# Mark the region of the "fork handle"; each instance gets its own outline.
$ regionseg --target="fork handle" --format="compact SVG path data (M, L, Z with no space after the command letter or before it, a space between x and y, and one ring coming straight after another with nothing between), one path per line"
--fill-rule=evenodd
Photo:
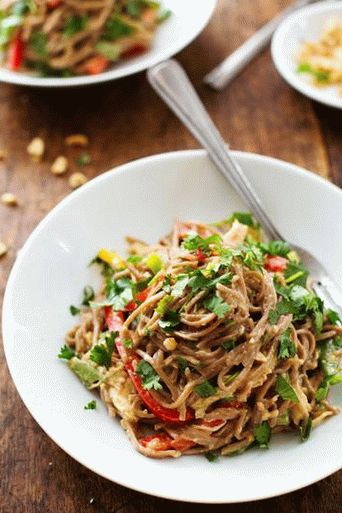
M182 67L176 61L171 59L160 63L148 71L148 78L151 85L207 151L210 158L219 170L230 183L239 196L243 198L249 209L260 223L269 238L275 240L284 240L264 209L259 198L239 165L232 157L229 149L209 116Z

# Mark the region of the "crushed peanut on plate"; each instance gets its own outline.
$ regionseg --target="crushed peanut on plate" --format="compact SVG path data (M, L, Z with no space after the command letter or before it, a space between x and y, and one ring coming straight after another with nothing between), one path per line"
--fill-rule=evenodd
M62 156L58 156L51 166L50 170L52 174L57 175L61 175L67 172L68 168L68 161L66 157Z
M18 204L17 197L13 194L9 192L7 192L1 195L1 201L4 205L9 206L15 206Z
M72 189L75 189L83 185L87 182L87 178L83 173L79 172L76 172L72 174L69 179L69 184Z
M4 256L8 251L8 248L4 242L0 241L0 257Z
M65 144L68 146L85 147L88 145L89 141L88 137L86 135L80 134L71 134L65 138Z
M42 159L45 149L45 144L42 138L38 137L37 137L33 139L32 140L27 147L27 150L28 154L32 156L34 160L38 162Z

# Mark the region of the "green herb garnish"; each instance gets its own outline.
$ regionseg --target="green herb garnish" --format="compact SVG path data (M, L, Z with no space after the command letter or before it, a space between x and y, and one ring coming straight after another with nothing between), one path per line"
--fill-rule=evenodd
M209 382L210 381L206 381L201 384L196 386L194 390L200 397L205 398L209 397L215 394L217 390L218 389Z
M105 366L108 369L111 363L111 359L115 344L115 340L118 335L118 332L111 332L107 331L101 335L100 343L94 346L93 347L90 352L90 360L101 366Z
M97 403L96 405L96 400L91 400L88 404L84 406L84 409L87 410L92 410L96 409Z
M150 390L152 389L157 390L161 390L162 386L160 382L160 376L156 372L150 363L146 362L145 360L141 360L138 364L136 368L136 372L142 379L143 388L146 390Z
M276 382L276 391L280 396L283 400L289 400L295 403L299 403L299 401L296 393L294 389L290 384L286 378L280 375L279 375Z
M230 311L230 306L224 301L219 297L217 295L213 295L208 297L203 301L204 306L210 311L214 313L215 313L218 318L222 318L224 317L226 313Z
M267 421L263 421L259 426L255 427L253 432L255 439L255 440L258 444L260 448L268 449L269 443L271 436L271 429Z
M287 329L281 336L279 340L279 345L278 358L285 359L294 357L296 354L296 349L295 345L291 339L290 336L291 332L291 328L287 328Z
M72 316L74 316L79 314L81 310L75 306L74 305L70 305L69 309Z
M62 359L69 360L75 356L75 351L67 345L65 344L66 345L62 346L58 355L58 358Z

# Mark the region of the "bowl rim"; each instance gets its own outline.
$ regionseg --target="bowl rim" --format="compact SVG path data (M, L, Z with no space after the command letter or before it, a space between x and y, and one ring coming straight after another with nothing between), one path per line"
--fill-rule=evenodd
M138 164L146 165L153 161L157 162L165 159L176 160L180 158L194 160L208 156L205 150L199 149L191 149L171 152L166 152L135 159L129 162L113 168L92 179L80 188L72 192L57 204L37 225L27 239L19 253L11 269L4 295L2 313L2 333L4 352L9 372L20 398L33 418L50 439L72 458L96 474L110 481L132 490L152 496L182 502L205 504L220 504L239 503L263 500L293 492L310 485L325 478L341 469L341 464L337 465L318 478L310 478L305 484L301 483L297 486L293 486L280 492L276 491L270 493L236 500L222 499L188 499L171 495L167 493L149 491L138 485L132 486L118 479L114 480L106 473L99 470L93 465L67 448L45 427L29 404L29 398L15 378L13 362L10 352L10 327L9 314L11 310L9 297L11 293L12 285L27 253L40 233L55 215L67 205L83 194L87 190L107 180L113 175L119 175L127 172ZM280 159L253 153L240 151L232 151L233 157L253 161L266 162L277 167L279 172L290 172L314 181L321 185L327 187L342 199L342 191L335 185L318 175L296 165Z
M203 18L202 23L198 25L195 31L187 36L184 40L176 42L172 47L160 49L155 56L149 55L151 51L147 51L143 60L136 61L132 60L129 69L121 68L119 64L111 69L95 75L82 75L68 78L50 77L43 78L30 75L26 73L14 72L0 66L0 82L23 86L45 88L58 88L88 86L96 84L108 82L133 75L143 71L175 55L188 46L196 39L205 28L210 21L214 13L218 0L204 0L208 5L207 14Z
M329 1L323 0L296 10L296 11L284 19L275 32L272 38L271 45L271 54L274 65L281 77L292 87L302 94L324 105L338 109L342 109L342 95L341 99L325 95L323 91L311 85L306 83L289 68L283 65L282 57L283 41L288 30L299 18L308 17L312 14L328 12L332 9L339 9L342 17L342 6L340 1Z

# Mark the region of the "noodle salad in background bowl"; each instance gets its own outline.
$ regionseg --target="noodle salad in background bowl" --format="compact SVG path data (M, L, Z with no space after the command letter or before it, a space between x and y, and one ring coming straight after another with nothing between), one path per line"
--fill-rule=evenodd
M99 177L72 194L48 215L27 241L12 271L5 295L3 317L4 344L10 371L20 394L35 419L55 442L82 464L113 481L149 494L186 501L218 503L254 500L289 492L318 480L342 467L341 424L341 320L311 292L309 275L288 244L264 240L261 229L201 150L161 155L133 162ZM237 158L278 227L289 239L308 248L321 259L340 282L341 278L342 226L335 223L341 208L342 194L335 186L290 164L250 154L236 153ZM128 253L123 241L128 234ZM318 208L324 196L324 208Z
M83 85L115 79L143 70L176 53L193 40L201 31L209 20L215 6L216 0L205 0L198 3L194 1L168 0L164 2L146 0L0 0L0 80L26 85L47 86L56 86Z

